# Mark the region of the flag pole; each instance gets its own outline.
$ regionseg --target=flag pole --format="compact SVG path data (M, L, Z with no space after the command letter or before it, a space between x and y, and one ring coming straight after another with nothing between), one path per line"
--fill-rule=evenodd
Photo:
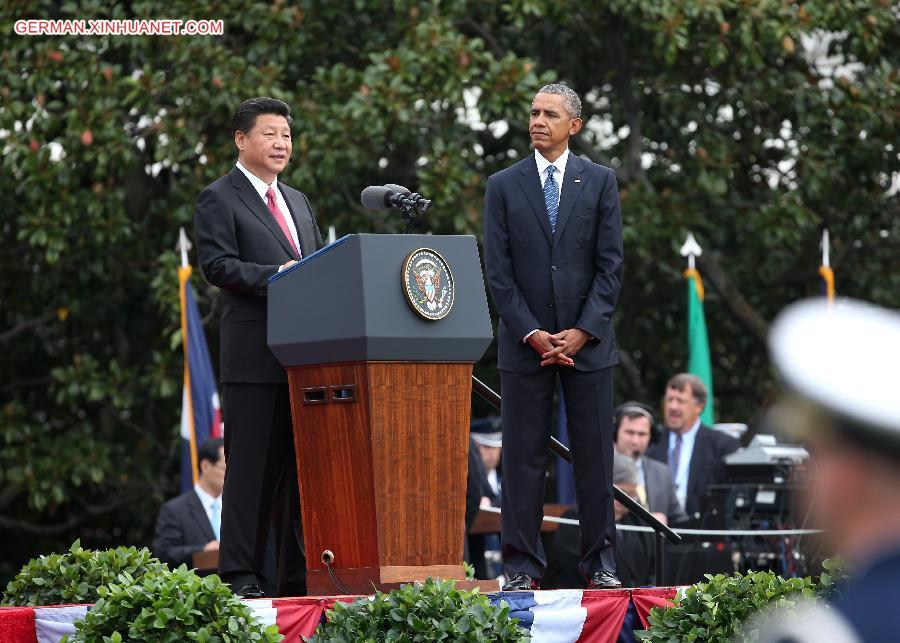
M181 265L178 271L179 281L179 290L181 309L181 321L183 356L184 363L182 423L187 421L188 427L191 461L192 481L195 485L199 478L197 455L197 445L191 385L190 365L188 344L187 297L186 291L192 270L188 260L188 252L192 246L183 227L180 227L176 250L180 253Z
M686 257L688 261L688 269L692 270L696 270L695 262L695 258L702 255L702 248L700 247L693 234L689 231L685 242L680 249L681 256Z
M680 254L687 259L688 267L684 272L688 287L687 314L688 363L687 371L699 377L704 383L708 391L707 401L701 417L704 423L712 425L715 420L712 363L703 305L705 293L701 276L696 267L696 258L702 255L702 249L692 233L688 232L686 239L680 250Z
M189 240L183 227L181 227L179 231L179 238L176 248L180 252L181 260L181 268L189 267L188 256L188 251L193 247Z
M829 306L833 303L835 296L834 274L830 264L830 237L828 229L824 228L820 244L822 253L822 262L818 272L823 281L824 289L824 293L828 302Z

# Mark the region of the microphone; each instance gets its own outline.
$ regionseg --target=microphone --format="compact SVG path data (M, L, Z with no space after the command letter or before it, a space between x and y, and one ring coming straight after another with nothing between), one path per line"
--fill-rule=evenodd
M396 193L388 187L382 186L368 186L362 192L360 198L362 206L368 210L384 211L392 209L389 201L390 197Z
M410 195L412 191L404 186L390 183L383 186L403 195Z
M395 184L387 184L383 186L369 186L362 191L360 199L363 206L367 209L379 211L400 210L405 218L413 218L424 215L432 203L417 193L412 193L408 188Z

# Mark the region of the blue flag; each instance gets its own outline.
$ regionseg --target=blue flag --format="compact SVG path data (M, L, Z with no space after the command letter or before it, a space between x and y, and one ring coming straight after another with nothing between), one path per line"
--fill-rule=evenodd
M181 490L185 491L193 487L199 476L197 453L198 446L209 438L222 436L223 432L219 399L209 352L198 308L190 283L191 266L184 266L179 269L182 338L184 358L183 396L181 420L182 461L181 472Z

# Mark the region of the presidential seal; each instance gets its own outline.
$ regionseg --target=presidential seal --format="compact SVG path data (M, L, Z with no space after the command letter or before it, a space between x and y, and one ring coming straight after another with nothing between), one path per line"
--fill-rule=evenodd
M441 255L432 249L421 248L412 252L405 260L402 273L403 287L406 298L413 310L421 317L427 320L440 320L449 313L454 303L455 285L449 266Z

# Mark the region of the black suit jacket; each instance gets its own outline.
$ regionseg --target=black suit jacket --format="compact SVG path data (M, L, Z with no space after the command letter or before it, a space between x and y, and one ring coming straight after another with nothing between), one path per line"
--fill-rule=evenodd
M514 372L532 372L540 369L539 356L521 339L537 327L552 333L577 326L594 337L574 358L575 368L585 371L599 370L618 362L612 316L619 295L623 257L621 217L617 185L613 170L580 158L570 152L563 180L556 233L552 235L534 154L488 178L484 208L484 247L487 278L500 318L498 336L499 368Z
M229 174L218 179L202 191L197 200L195 215L195 234L199 261L203 274L210 283L222 289L222 308L220 334L220 382L225 383L286 383L286 373L267 346L267 281L286 261L299 259L262 199L243 172L235 166ZM308 198L302 193L280 182L278 186L284 197L297 231L303 256L307 256L324 245Z
M156 525L153 543L153 552L161 560L174 567L183 564L192 567L192 557L194 553L201 551L206 544L216 539L208 517L195 490L191 489L181 495L166 502L161 507Z
M700 501L710 484L722 484L725 480L725 466L722 458L738 449L740 444L735 438L701 424L696 437L689 468L685 510L689 518L695 517L700 511ZM647 452L648 456L662 462L668 463L668 449L669 431L665 430L658 442L650 446Z

